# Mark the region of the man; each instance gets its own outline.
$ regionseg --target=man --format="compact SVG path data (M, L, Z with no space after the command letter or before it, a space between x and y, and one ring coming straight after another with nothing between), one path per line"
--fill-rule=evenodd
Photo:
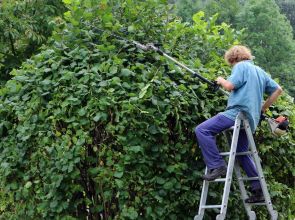
M203 156L205 162L208 169L208 173L202 177L206 180L213 180L226 174L227 168L224 160L220 154L216 144L215 135L234 125L235 119L239 112L243 111L248 119L251 127L252 132L254 132L260 120L261 112L265 112L269 107L278 97L282 92L281 87L265 73L263 69L253 64L250 50L246 46L237 45L229 49L225 54L225 59L228 64L233 67L231 74L227 80L221 77L217 78L216 82L226 90L231 92L228 101L226 110L207 120L196 127L195 131ZM252 156L246 155L244 156L237 156L237 158L248 177L256 177L258 175ZM264 201L263 194L259 180L251 181L252 195L245 202L252 203ZM245 131L241 129L238 141L237 152L243 152L248 150L248 141ZM264 92L269 96L262 106Z

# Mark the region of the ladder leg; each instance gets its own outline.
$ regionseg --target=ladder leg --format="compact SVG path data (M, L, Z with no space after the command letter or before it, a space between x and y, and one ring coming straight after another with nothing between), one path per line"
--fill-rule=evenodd
M254 140L249 124L248 120L245 120L245 128L248 140L249 141L249 145L253 155L254 161L255 164L258 172L260 182L265 200L268 211L271 217L271 220L277 220L278 216L278 215L277 211L273 209L273 206L270 197L267 187L267 186L260 162L260 158L259 158L256 146Z
M240 178L242 178L240 166L237 160L236 159L234 169L236 177L237 177L239 187L241 194L242 201L246 211L249 218L249 220L256 220L256 216L255 212L251 210L251 205L250 205L247 203L245 203L245 199L247 198L247 194L243 180ZM228 144L230 144L231 140L231 136L230 132L227 131L225 134Z
M236 161L235 164L235 173L237 177L240 191L241 192L241 196L243 203L244 206L246 211L249 218L249 220L254 220L256 219L256 215L254 211L251 210L251 205L245 202L245 201L247 198L247 194L243 180L241 179L242 177L240 169L240 164L239 166L238 161Z
M233 169L235 160L237 145L240 129L241 123L241 119L238 117L235 122L233 135L230 152L228 164L226 178L223 194L222 200L222 204L220 212L221 213L216 216L216 220L221 220L225 219L227 208L229 194L232 180Z
M194 218L194 220L202 220L203 218L205 209L203 208L206 204L207 196L208 194L209 182L204 180L203 183L202 191L201 196L199 207L198 216L197 214ZM206 175L208 170L206 166L205 173Z

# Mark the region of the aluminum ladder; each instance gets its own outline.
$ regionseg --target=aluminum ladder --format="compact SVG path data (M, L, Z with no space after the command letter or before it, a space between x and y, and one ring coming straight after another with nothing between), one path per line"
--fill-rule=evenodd
M216 220L221 220L225 219L227 210L228 201L232 179L233 174L233 170L235 170L235 174L238 180L238 183L241 194L241 199L243 200L243 204L247 213L249 220L256 220L256 213L252 210L252 206L257 205L265 205L270 215L270 220L277 220L278 216L277 211L273 209L273 207L267 187L260 162L260 158L259 158L252 133L250 127L249 122L243 113L239 113L232 128L225 131L224 132L226 136L228 144L231 146L230 152L224 152L219 155L225 156L229 156L226 177L213 180L214 181L208 181L204 180L202 190L198 214L194 218L194 220L203 220L205 209L220 209L220 213L216 216ZM245 201L248 197L247 192L245 188L244 181L250 181L253 180L259 180L260 182L265 200L265 202L261 203L245 203ZM241 173L241 169L239 163L235 159L235 157L240 155L252 155L255 164L257 169L258 175L257 177L243 177ZM209 185L212 182L220 182L225 184L223 189L222 204L220 205L206 205L206 203ZM239 135L240 129L245 129L247 136L250 151L242 152L236 152L238 139ZM233 129L233 133L231 136L231 131L229 131ZM206 166L205 175L207 172L207 168Z

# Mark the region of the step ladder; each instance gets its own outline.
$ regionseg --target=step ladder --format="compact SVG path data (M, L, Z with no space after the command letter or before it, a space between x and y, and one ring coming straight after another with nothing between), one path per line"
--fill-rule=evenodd
M223 156L229 156L226 177L213 180L214 181L208 181L204 180L202 190L198 214L194 218L194 220L202 220L206 209L220 209L220 213L216 216L216 220L225 220L228 202L233 173L233 170L235 170L235 174L238 180L238 183L241 194L241 199L243 200L243 204L247 213L249 220L256 220L256 213L252 210L252 206L259 205L265 205L267 208L271 218L271 220L277 220L278 214L276 210L274 210L272 204L265 180L257 151L252 133L250 127L249 122L243 113L239 113L235 121L234 127L231 129L229 129L224 132L228 143L231 147L230 152L219 153ZM244 203L248 196L245 188L244 181L250 181L253 180L259 180L260 182L265 200L265 202L261 203ZM240 155L252 155L255 164L257 169L258 175L257 177L243 177L241 173L241 169L239 163L235 159L235 157ZM221 205L206 205L209 183L213 182L221 182L225 184L224 187ZM249 143L249 147L250 151L236 153L239 134L241 129L245 129ZM205 175L207 172L207 168L206 166ZM230 133L233 128L233 134Z

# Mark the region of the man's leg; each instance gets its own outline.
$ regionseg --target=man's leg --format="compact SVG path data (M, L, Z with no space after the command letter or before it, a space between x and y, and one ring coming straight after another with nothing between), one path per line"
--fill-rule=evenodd
M198 141L200 147L202 152L205 163L206 164L208 169L214 169L227 166L224 160L220 154L218 149L216 143L215 135L230 127L234 125L234 121L220 114L217 115L207 120L196 127L195 131Z

